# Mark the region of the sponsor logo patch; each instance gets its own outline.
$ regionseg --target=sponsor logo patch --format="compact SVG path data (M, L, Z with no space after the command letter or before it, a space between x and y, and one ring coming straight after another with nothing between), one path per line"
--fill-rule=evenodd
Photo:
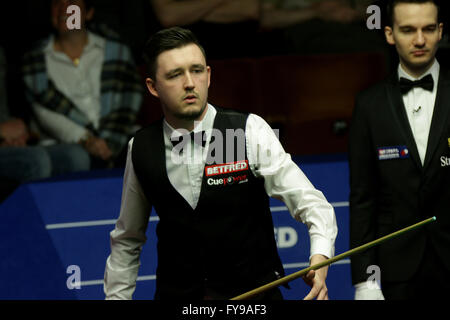
M205 168L205 174L207 177L225 174L228 174L247 170L248 168L248 160L242 160L240 161L232 162L224 164L215 165L207 166Z
M224 186L238 184L244 183L248 182L247 175L248 174L242 174L244 175L235 176L231 176L223 178L208 178L207 180L207 184L211 186L213 185L220 186Z
M409 151L406 146L392 146L390 147L382 147L377 149L378 153L378 160L402 159L410 158L409 157Z

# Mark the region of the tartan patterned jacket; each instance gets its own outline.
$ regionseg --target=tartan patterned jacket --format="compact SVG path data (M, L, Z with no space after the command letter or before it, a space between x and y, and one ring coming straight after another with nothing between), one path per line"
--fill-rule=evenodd
M97 136L104 139L115 156L119 154L126 145L130 136L132 135L138 112L142 104L142 97L144 90L143 82L137 70L131 51L127 46L116 39L100 32L91 30L106 38L105 53L101 74L101 102L100 121L97 130L88 120L84 114L62 93L56 87L52 80L48 78L44 50L50 38L40 42L35 48L25 54L22 69L27 99L30 103L36 102L52 111L62 114L78 124L88 129Z

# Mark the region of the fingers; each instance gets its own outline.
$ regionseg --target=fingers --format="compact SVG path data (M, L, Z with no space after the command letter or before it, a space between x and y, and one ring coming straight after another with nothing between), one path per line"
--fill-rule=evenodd
M305 300L311 300L315 299L320 300L329 300L328 295L328 290L325 283L324 279L322 279L320 275L315 272L314 270L310 270L303 278L303 279L311 288L310 292L308 294L304 299Z
M309 293L308 294L304 299L305 300L313 300L316 296L317 298L318 292L319 294L317 287L313 286Z
M311 287L313 286L315 276L315 272L314 270L310 270L303 278L304 282L307 284Z
M317 300L329 300L328 295L328 290L326 286L324 286L320 291L317 297Z
M329 300L328 295L328 290L326 286L324 285L322 286L318 285L314 285L308 294L304 299L305 300L314 300L312 299L316 298L316 300Z

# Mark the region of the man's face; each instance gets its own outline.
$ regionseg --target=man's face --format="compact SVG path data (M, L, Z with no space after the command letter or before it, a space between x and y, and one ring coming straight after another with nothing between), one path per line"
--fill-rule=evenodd
M207 66L205 58L200 48L194 44L190 44L182 47L162 52L157 58L155 79L147 78L147 87L152 94L160 99L164 114L169 123L176 124L185 121L201 120L204 114L207 103L208 94L208 90L210 83L210 67Z
M395 6L394 11L394 15L393 28L389 27L385 27L385 34L388 43L396 46L402 66L410 73L419 75L427 70L432 65L438 47L438 43L442 37L443 24L438 24L438 9L432 2L422 3L400 3Z
M87 12L84 0L52 0L51 7L51 21L53 26L59 34L70 32L67 26L67 20L70 14L67 13L67 8L71 5L77 5L80 9L80 17L82 29L84 26L86 21L92 19L94 13L94 9L92 8Z

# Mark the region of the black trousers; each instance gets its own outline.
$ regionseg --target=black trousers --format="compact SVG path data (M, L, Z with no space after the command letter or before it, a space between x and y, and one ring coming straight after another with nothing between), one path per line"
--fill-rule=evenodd
M420 266L417 272L409 281L401 282L384 282L381 278L382 291L386 300L437 300L450 298L450 270L447 269L437 254L432 246L428 242L425 253Z

